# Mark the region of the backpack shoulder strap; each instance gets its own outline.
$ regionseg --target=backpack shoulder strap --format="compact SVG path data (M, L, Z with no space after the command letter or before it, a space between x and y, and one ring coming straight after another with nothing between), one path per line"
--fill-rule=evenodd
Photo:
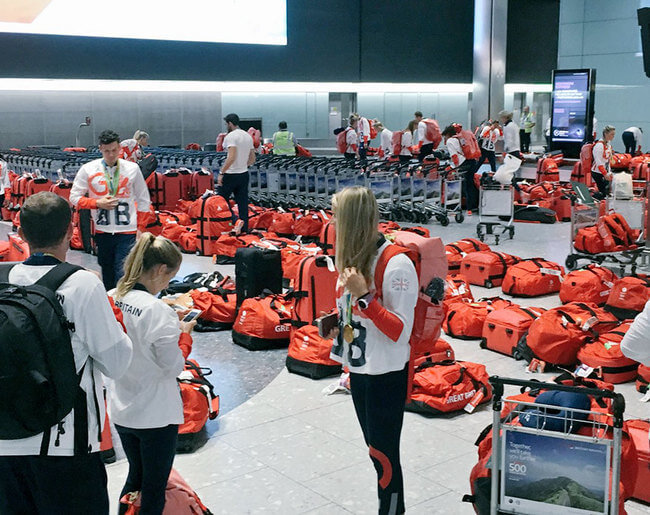
M37 281L36 284L44 287L54 292L60 287L63 282L76 272L85 269L82 267L63 262L65 263L58 264Z
M399 254L407 254L409 253L408 249L395 244L391 244L386 247L380 256L375 267L374 279L376 292L375 295L380 299L382 295L383 281L384 274L389 261L395 256Z

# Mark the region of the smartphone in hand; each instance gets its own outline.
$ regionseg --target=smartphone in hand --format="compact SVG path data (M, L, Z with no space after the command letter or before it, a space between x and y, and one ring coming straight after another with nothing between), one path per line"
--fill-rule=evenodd
M191 322L197 318L202 314L202 310L194 309L192 309L187 313L181 321L184 322Z
M338 313L333 313L328 315L325 315L316 319L316 324L318 328L319 336L326 339L330 332L338 326Z

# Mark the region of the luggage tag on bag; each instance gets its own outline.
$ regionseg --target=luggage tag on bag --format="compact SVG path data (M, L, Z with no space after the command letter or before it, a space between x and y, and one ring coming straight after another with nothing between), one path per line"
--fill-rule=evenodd
M618 346L619 344L618 342L606 341L604 344L605 349L608 350L615 346Z
M328 222L329 218L327 214L326 214L324 210L321 209L320 212L326 222L327 220Z
M595 369L584 364L581 364L581 365L577 367L574 373L577 377L580 377L587 378L593 373Z
M468 403L464 406L464 411L471 414L483 399L485 395L483 390L481 387L473 396Z
M600 292L600 296L603 297L609 296L609 295L611 291L612 290L607 290Z
M582 325L582 329L583 331L587 331L592 327L598 322L598 318L594 316L592 316Z
M602 281L602 283L606 286L611 289L612 288L614 284L612 282L606 281Z
M561 277L561 271L547 268L540 268L540 272L543 274L552 275Z
M332 272L332 273L336 272L334 262L330 257L326 257L326 262L328 271Z
M648 389L648 390L644 396L640 399L638 400L641 402L649 402L650 400L650 389Z

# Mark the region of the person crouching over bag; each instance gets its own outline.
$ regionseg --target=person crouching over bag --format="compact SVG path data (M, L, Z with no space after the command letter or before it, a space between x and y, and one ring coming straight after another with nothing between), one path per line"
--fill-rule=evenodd
M371 190L361 187L351 187L337 193L332 202L336 223L336 265L340 275L337 286L338 328L332 331L331 337L335 338L331 358L349 367L351 392L356 413L378 477L379 514L405 513L402 470L399 447L407 389L410 348L409 344L418 292L418 277L414 266L408 255L398 254L390 258L386 265L381 292L373 290L373 272L384 251L391 245L378 231L378 211L376 199Z
M183 257L176 245L166 238L154 236L150 233L144 233L126 257L125 274L119 281L116 289L109 292L123 313L125 328L134 345L133 358L125 374L108 387L108 403L110 416L116 427L129 463L129 472L120 496L137 491L141 492L140 514L162 514L165 503L165 490L175 455L178 427L184 421L182 400L176 378L183 370L185 362L182 346L187 356L192 343L190 334L196 322L180 323L178 314L156 296L178 272ZM128 507L120 504L120 514L125 513Z

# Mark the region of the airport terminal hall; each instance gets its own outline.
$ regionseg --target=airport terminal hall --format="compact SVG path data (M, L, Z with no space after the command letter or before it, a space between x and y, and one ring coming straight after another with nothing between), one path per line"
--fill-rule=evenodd
M0 0L0 422L0 515L402 515L650 515L650 22L650 0L184 0Z

